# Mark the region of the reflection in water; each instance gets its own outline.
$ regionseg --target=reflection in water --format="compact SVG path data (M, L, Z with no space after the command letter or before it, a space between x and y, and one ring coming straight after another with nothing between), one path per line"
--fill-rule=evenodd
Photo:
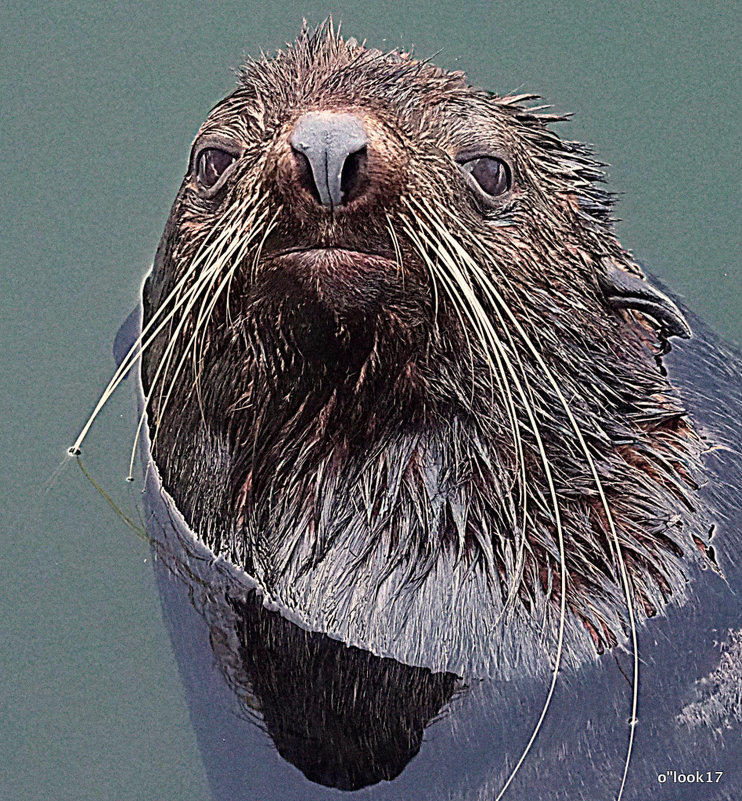
M459 682L456 675L410 666L351 647L324 635L307 631L264 606L262 596L228 565L212 558L188 535L164 503L155 479L150 478L146 495L150 513L146 529L161 563L187 587L190 601L208 625L210 644L221 672L248 719L268 732L280 754L314 783L351 791L398 776L421 748L424 730L452 697Z
M258 702L266 726L280 754L314 782L351 791L398 775L421 748L423 729L453 694L456 676L403 665L391 659L382 659L319 634L306 632L274 612L267 611L254 591L245 601L234 602L240 646L236 658L239 679L251 687Z
M252 689L268 731L282 756L297 767L312 781L343 789L357 789L382 780L395 778L420 748L424 728L453 694L457 678L451 674L434 674L426 669L407 666L388 658L379 658L362 650L304 630L265 608L254 591L245 601L232 602L237 617L239 648L232 676Z

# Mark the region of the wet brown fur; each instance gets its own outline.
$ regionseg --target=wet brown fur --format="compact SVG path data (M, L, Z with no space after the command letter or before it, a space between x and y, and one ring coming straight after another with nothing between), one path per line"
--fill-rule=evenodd
M598 279L611 266L642 275L633 257L617 242L600 168L587 147L560 139L550 127L563 119L528 106L533 97L499 97L469 86L464 77L400 53L386 54L345 41L330 28L305 33L287 50L244 66L236 90L212 111L196 140L217 134L239 143L242 153L224 191L209 199L198 193L190 169L176 200L145 295L145 324L162 305L185 270L231 213L240 225L250 210L266 209L260 235L239 259L227 258L219 277L236 268L178 374L175 367L196 330L193 310L174 344L172 362L153 389L154 376L175 331L178 315L142 359L145 390L152 391L149 428L165 486L209 548L255 575L269 591L283 571L311 572L344 536L357 545L357 565L377 561L376 588L394 571L401 571L411 592L429 574L443 550L455 552L457 569L485 572L493 597L502 605L512 589L525 614L559 606L562 570L566 570L567 606L599 652L623 639L628 621L616 550L587 459L543 369L476 276L467 275L531 404L551 467L565 537L566 565L560 564L553 506L536 440L511 375L494 376L491 358L455 297L433 278L410 231L417 232L426 248L442 241L425 209L481 267L558 382L582 431L606 494L638 610L651 616L684 590L684 562L703 558L705 535L696 492L703 444L659 362L666 343L649 319L610 306ZM368 185L363 195L332 216L298 186L288 138L299 115L316 109L350 111L362 115L369 134ZM513 174L513 191L489 207L472 193L454 160L458 153L484 147L508 160ZM509 383L526 470L524 485L502 380ZM527 512L523 558L517 556L524 500Z

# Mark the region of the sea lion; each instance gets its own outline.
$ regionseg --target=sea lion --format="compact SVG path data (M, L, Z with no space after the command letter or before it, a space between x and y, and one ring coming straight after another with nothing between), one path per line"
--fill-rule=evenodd
M519 697L539 727L549 725L548 704L560 702L555 677L566 668L600 686L599 656L621 645L630 651L625 680L606 675L606 697L626 696L621 722L632 753L638 703L638 628L654 616L677 623L687 597L720 592L711 575L734 575L732 537L710 539L728 512L703 490L711 456L729 432L708 432L691 413L667 366L668 337L689 338L692 330L676 302L647 282L638 264L616 239L599 166L585 146L559 139L550 127L561 119L528 106L531 96L499 97L469 86L464 77L407 56L367 49L325 28L302 35L288 50L244 66L237 89L214 108L194 141L189 166L143 291L143 329L123 367L141 350L145 432L161 483L195 536L210 552L252 577L271 604L304 628L435 674L507 681L495 720ZM482 792L546 799L550 790L514 779L536 739L525 737L509 753L508 766L479 785ZM619 765L610 739L610 781L594 763L574 781L602 792L624 793L630 764ZM646 797L647 763L624 797Z
M382 54L325 32L303 37L285 53L245 66L237 90L216 106L195 139L189 165L144 289L144 330L172 317L143 355L142 372L154 458L167 489L201 541L257 579L271 596L312 626L414 663L434 661L439 669L483 675L537 669L545 664L539 637L552 654L564 626L565 658L575 661L623 641L630 626L683 595L683 566L708 560L709 517L697 493L704 443L658 362L670 334L688 336L689 329L675 303L645 282L635 261L614 237L609 196L598 187L601 172L585 147L559 139L549 127L558 118L528 109L523 97L497 97L470 87L462 76L398 54ZM450 629L433 658L435 628Z

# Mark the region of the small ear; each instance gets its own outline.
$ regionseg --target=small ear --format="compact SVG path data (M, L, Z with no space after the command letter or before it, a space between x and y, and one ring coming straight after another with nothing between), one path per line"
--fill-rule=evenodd
M666 336L677 336L683 338L691 338L692 331L683 314L674 302L664 294L639 277L610 265L604 274L599 276L599 281L610 304L617 308L626 308L637 311L653 319L660 327L660 332Z

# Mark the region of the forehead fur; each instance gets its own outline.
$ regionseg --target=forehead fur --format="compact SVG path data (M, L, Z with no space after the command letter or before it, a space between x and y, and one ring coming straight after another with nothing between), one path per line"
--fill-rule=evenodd
M347 101L361 102L392 95L400 102L414 103L423 96L430 101L458 92L471 93L462 72L448 72L427 62L413 58L409 53L396 51L384 52L361 45L354 39L343 39L331 24L325 24L311 32L304 28L295 42L271 56L247 62L239 73L239 87L286 104L335 96Z
M546 112L543 106L532 106L539 96L530 94L500 96L469 84L463 71L448 71L406 52L386 52L364 46L352 38L344 39L329 21L314 30L303 29L295 41L276 53L248 60L238 73L238 89L215 110L219 116L236 102L243 106L245 115L256 120L260 129L280 124L299 110L320 106L324 108L362 106L372 110L391 112L396 125L408 127L421 142L430 137L443 141L452 135L463 141L468 134L475 143L478 135L498 140L538 183L552 192L574 194L587 221L611 228L613 197L603 189L603 165L595 159L590 146L560 138L549 126L569 117Z

